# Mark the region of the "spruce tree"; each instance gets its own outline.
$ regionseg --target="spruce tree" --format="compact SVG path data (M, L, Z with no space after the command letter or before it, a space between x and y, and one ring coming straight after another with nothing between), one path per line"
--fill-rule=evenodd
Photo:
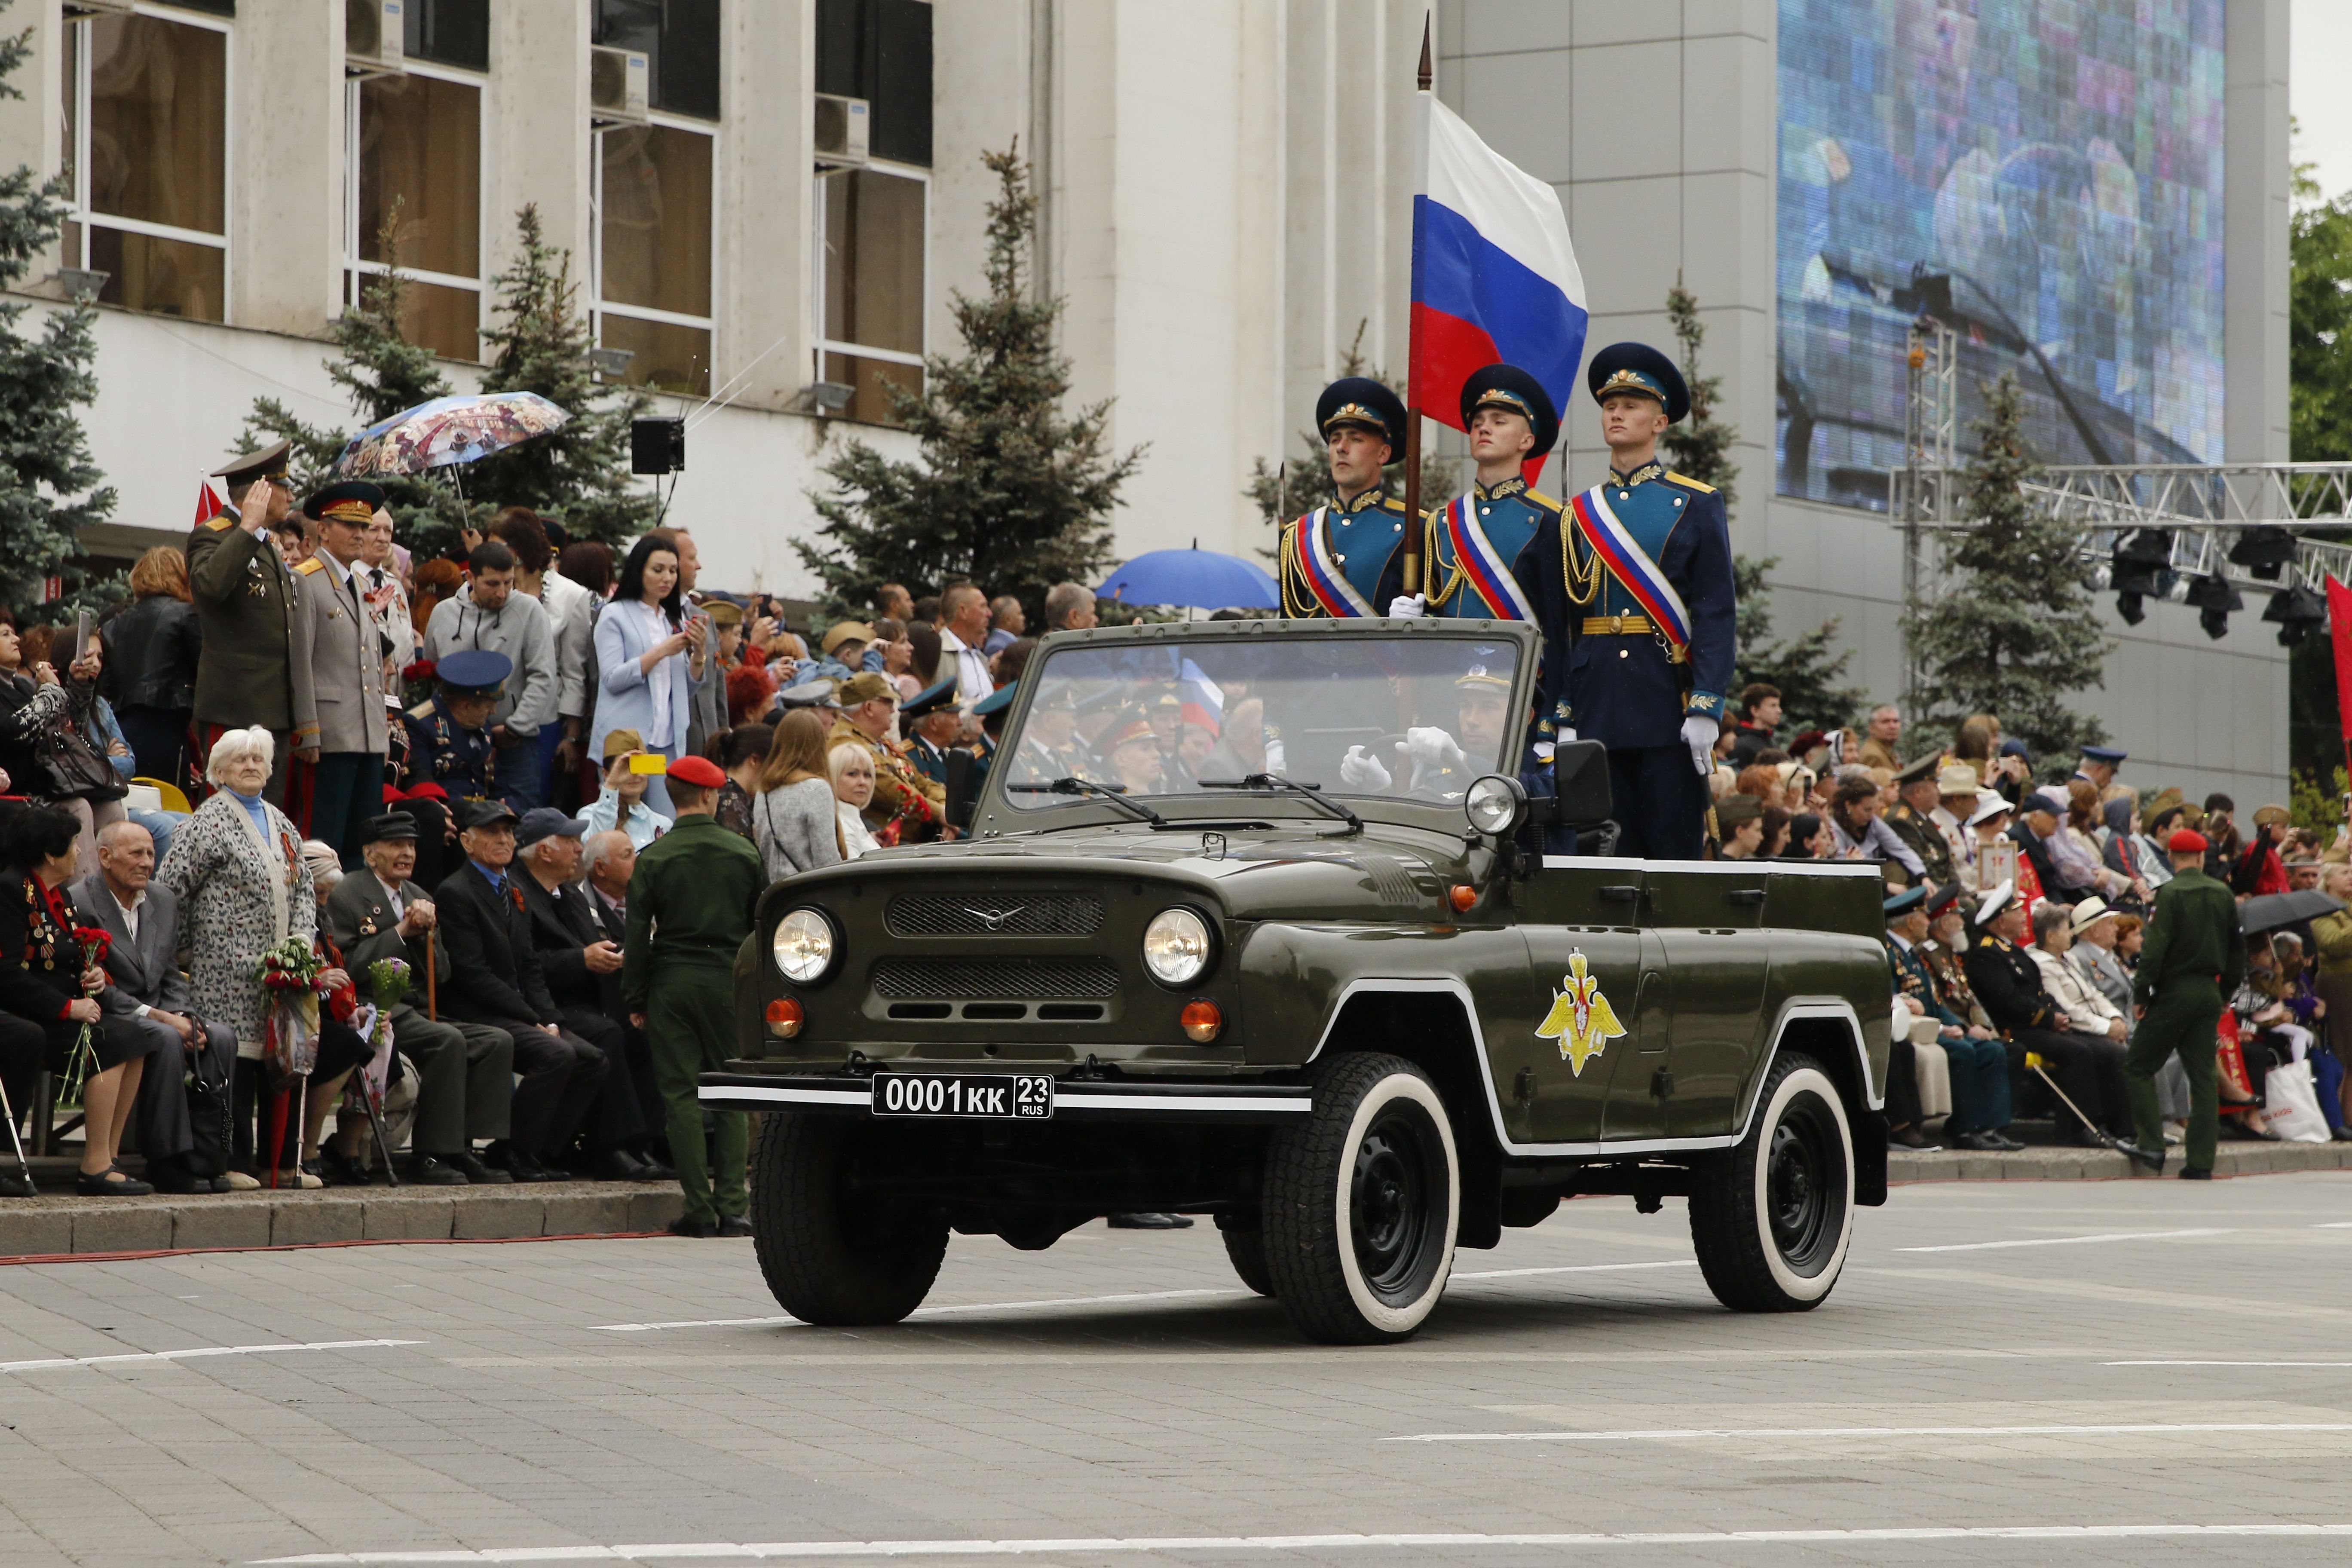
M377 236L387 270L362 278L358 304L347 308L334 323L331 339L337 353L323 363L331 380L343 391L355 416L352 427L308 424L275 397L257 398L247 418L238 450L249 450L280 438L292 441L288 479L298 500L333 479L332 467L353 434L406 409L451 393L432 352L408 341L403 329L410 279L400 268L402 223L400 204L396 199ZM378 476L398 537L413 550L433 551L455 538L466 514L456 491L445 479L422 476Z
M2079 534L2029 501L2021 488L2037 469L2023 436L2021 393L2012 375L1983 389L1985 413L1973 425L1979 447L1966 470L1961 505L1964 526L1944 544L1940 575L1905 607L1904 626L1919 658L1927 710L1919 720L1943 725L1979 711L1998 715L2006 734L2022 739L2037 755L2063 757L2106 737L2099 719L2071 710L2066 695L2099 685L2108 644L2094 611L2092 565L2082 554Z
M965 353L928 357L921 394L888 387L893 416L920 445L919 461L893 460L853 437L822 466L833 489L809 497L820 519L815 539L793 546L822 584L825 601L836 612L865 609L882 583L899 581L919 597L963 577L995 594L1017 595L1036 622L1046 588L1062 580L1089 581L1109 554L1108 516L1145 453L1140 446L1115 458L1104 449L1109 403L1095 404L1066 417L1059 406L1069 387L1069 363L1054 346L1061 300L1031 298L1025 275L1037 205L1016 143L982 158L1000 186L988 209L987 292L977 299L955 292L951 309Z
M1755 558L1735 554L1733 563L1737 599L1734 691L1754 681L1773 685L1781 694L1784 730L1796 734L1809 729L1834 730L1853 722L1867 694L1859 688L1841 684L1854 655L1835 646L1841 622L1833 616L1785 642L1775 639L1765 578L1779 564L1778 557ZM1667 295L1666 310L1680 349L1681 366L1692 398L1689 416L1665 431L1661 442L1671 470L1713 486L1724 496L1727 515L1736 501L1737 467L1732 456L1738 430L1716 416L1721 395L1721 377L1702 374L1700 353L1705 333L1696 297L1678 279Z
M88 303L49 312L36 332L17 330L31 302L15 298L0 303L0 597L20 616L75 607L100 591L79 565L79 530L111 516L117 494L93 463L77 410L96 396L94 310ZM71 189L63 176L41 179L26 165L0 177L0 289L15 289L59 235ZM23 97L8 79L30 54L30 29L0 41L0 94ZM68 603L37 610L47 574L64 579Z
M571 274L571 252L547 241L535 205L526 205L517 216L517 252L510 268L490 279L497 292L492 312L502 320L486 334L493 354L482 384L484 392L530 392L544 397L572 416L565 426L469 465L462 479L467 498L492 508L520 504L559 517L574 538L614 542L640 531L653 523L660 504L648 489L633 484L629 464L630 424L651 407L652 398L641 389L601 387L593 376L591 328L576 304L579 286Z

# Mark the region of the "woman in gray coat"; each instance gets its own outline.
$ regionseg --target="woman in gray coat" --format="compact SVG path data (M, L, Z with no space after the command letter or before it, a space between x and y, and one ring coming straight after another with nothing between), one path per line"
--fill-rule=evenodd
M759 778L761 792L752 804L753 836L771 881L837 862L845 858L837 824L834 793L825 756L826 727L809 709L796 709L786 713L774 728L772 742Z

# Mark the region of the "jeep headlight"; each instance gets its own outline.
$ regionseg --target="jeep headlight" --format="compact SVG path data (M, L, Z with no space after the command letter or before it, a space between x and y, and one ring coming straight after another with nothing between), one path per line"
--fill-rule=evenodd
M1514 835L1528 813L1528 798L1524 788L1517 780L1499 774L1488 774L1475 781L1465 795L1465 808L1470 826L1478 832L1496 836Z
M772 939L772 953L778 971L789 981L799 985L813 985L825 977L834 966L838 946L832 923L822 912L811 908L798 908L788 912L776 925Z
M1147 967L1155 979L1167 985L1184 985L1195 980L1204 972L1211 959L1213 947L1210 931L1201 917L1191 909L1177 906L1161 911L1150 921L1142 939L1142 955Z

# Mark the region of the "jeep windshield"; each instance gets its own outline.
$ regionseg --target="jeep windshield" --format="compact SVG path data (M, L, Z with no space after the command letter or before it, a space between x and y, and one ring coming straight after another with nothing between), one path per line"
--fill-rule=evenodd
M1525 721L1511 712L1520 645L1509 639L1417 632L1405 636L1300 634L1271 630L1262 637L1224 635L1079 644L1053 650L1028 668L1034 689L1019 728L1007 733L997 754L1004 802L1024 812L1064 806L1115 790L1129 803L1157 796L1218 796L1307 785L1325 795L1454 802L1483 773L1514 773Z

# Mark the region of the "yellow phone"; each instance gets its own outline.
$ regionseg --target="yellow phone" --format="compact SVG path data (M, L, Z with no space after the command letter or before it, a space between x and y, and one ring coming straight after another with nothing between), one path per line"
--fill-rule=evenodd
M631 755L629 764L631 773L641 774L662 775L667 772L667 760L664 754L657 752L640 752Z

